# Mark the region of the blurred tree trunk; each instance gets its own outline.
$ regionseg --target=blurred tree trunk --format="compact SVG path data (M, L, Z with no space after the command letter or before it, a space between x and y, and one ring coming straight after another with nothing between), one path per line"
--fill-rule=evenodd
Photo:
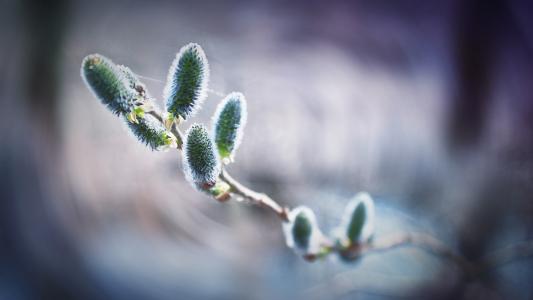
M6 47L6 51L12 55L10 60L3 63L2 118L6 130L2 134L2 147L0 151L0 164L2 171L0 175L0 257L7 289L1 292L10 299L83 299L86 284L80 269L82 265L68 235L68 229L53 206L67 196L65 182L61 174L59 120L58 116L59 64L63 39L67 26L68 5L67 0L47 1L27 0L7 7L4 13L18 15L11 25L13 32L8 32L13 39Z
M455 27L454 32L455 42L452 41L452 49L455 62L456 93L452 101L449 118L448 139L451 150L462 150L477 146L484 132L487 120L487 111L490 104L491 90L494 74L494 64L501 41L501 30L503 21L507 13L505 2L501 0L468 0L458 2L456 22L452 22Z

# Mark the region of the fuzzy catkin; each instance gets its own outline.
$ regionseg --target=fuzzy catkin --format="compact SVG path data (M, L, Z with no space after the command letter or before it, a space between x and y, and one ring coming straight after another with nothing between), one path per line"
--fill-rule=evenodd
M297 253L310 254L316 254L320 251L321 243L323 236L318 226L314 212L309 208L305 206L300 206L291 210L288 215L288 222L283 222L283 230L285 237L287 246L294 249Z
M232 161L236 152L241 142L244 128L247 118L246 100L242 93L232 92L224 98L218 106L213 118L213 130L216 144L219 154L222 159L228 158Z
M350 201L346 207L343 215L341 227L339 229L340 234L342 239L349 244L367 242L372 236L374 232L374 206L373 201L369 194L365 193L359 193Z
M291 231L295 244L300 248L308 248L310 240L312 231L312 224L308 217L304 212L300 212L296 217Z
M212 140L205 126L198 124L193 124L186 133L183 150L183 158L184 172L190 183L197 188L204 189L212 187L216 182L221 170L220 161Z
M209 77L209 68L207 59L203 50L198 44L190 43L180 49L169 70L163 96L166 103L166 110L174 117L180 117L185 120L193 115L207 96L206 90Z
M138 118L137 122L133 122L129 121L125 118L128 126L131 130L134 135L139 141L147 146L153 150L158 150L171 145L175 138L163 125L162 123L150 114L145 114L142 118Z
M99 54L91 54L84 58L81 69L81 75L86 84L98 99L113 113L117 115L129 113L133 109L135 101L137 100L138 94L136 90L132 88L130 82L123 71L109 59Z

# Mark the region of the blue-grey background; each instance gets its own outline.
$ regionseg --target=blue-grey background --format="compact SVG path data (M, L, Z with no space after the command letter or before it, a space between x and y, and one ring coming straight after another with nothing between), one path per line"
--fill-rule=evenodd
M468 257L474 260L504 245L533 238L533 12L528 1L513 0L417 1L162 1L0 0L0 299L367 299L400 298L528 299L533 297L533 262L525 260L512 263L474 281L463 281L452 264L416 249L406 248L369 256L352 265L333 258L309 264L285 247L279 221L269 212L237 203L220 204L197 192L184 179L178 152L151 152L130 135L123 124L92 96L78 75L82 57L97 52L131 68L142 77L152 95L160 100L167 70L178 49L191 41L203 45L211 68L210 95L193 122L208 122L223 94L239 90L247 96L249 116L244 139L230 172L244 183L288 206L307 205L316 211L320 225L326 233L337 224L346 202L358 191L368 191L377 204L377 237L409 230L431 232Z

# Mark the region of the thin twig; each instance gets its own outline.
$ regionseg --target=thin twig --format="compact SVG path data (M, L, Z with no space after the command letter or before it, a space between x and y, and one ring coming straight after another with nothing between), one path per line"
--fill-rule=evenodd
M171 132L176 138L177 145L177 149L181 150L183 146L183 135L175 123L174 123L171 128Z
M224 168L220 174L220 178L230 185L231 189L230 192L240 196L246 199L259 206L268 208L278 215L280 219L286 222L288 221L287 209L284 208L266 194L256 192L245 186L240 183L232 177L229 174Z

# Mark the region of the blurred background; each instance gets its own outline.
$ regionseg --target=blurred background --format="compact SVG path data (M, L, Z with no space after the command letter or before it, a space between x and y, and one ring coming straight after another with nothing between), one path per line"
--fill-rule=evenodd
M305 204L314 209L325 233L336 225L348 200L359 191L371 192L377 205L377 235L414 230L432 233L472 260L500 247L533 238L533 12L531 2L518 0L392 1L208 1L0 0L0 299L375 299L398 298L486 299L533 299L533 261L524 260L511 263L475 280L464 280L453 264L409 247L370 256L350 265L333 258L309 264L286 248L278 219L269 212L234 202L220 204L194 190L184 179L178 152L152 152L132 138L122 122L106 110L82 83L79 69L83 57L97 51L141 75L151 94L160 99L167 70L178 49L191 41L202 45L210 61L212 92L193 122L208 122L222 94L237 90L247 95L249 116L245 136L230 172L244 183L290 207Z

